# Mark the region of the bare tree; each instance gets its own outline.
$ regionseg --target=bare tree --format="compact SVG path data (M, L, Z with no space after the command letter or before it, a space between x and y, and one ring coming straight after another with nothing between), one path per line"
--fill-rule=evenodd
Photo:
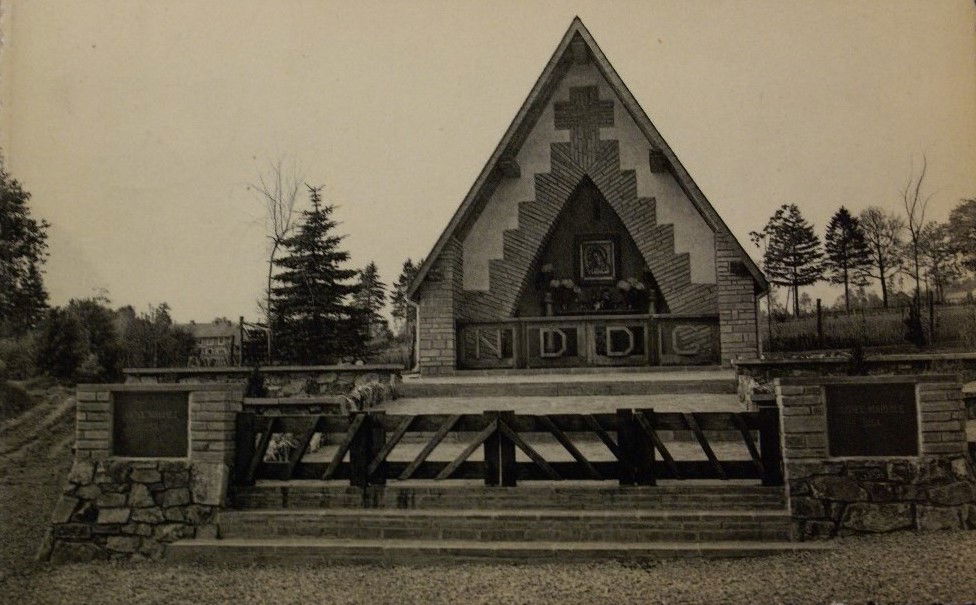
M889 305L889 287L892 279L901 268L901 259L899 252L902 243L901 239L905 226L905 221L898 216L887 212L876 206L871 206L860 213L859 220L871 253L871 265L864 270L865 276L878 280L880 284L882 297L882 304L886 309Z
M925 223L925 215L928 204L934 194L923 196L922 191L923 184L927 169L927 159L923 153L921 171L916 179L913 167L902 192L903 204L906 216L909 235L909 252L912 262L912 267L908 270L915 281L915 301L921 301L921 256L920 241Z
M258 198L265 207L266 236L269 240L267 278L265 297L262 307L266 317L267 349L268 362L272 357L272 290L274 262L283 242L290 234L294 227L294 212L299 192L304 183L304 178L298 175L298 171L294 166L287 172L283 162L280 158L277 162L270 164L268 171L258 175L258 181L247 187L256 193Z

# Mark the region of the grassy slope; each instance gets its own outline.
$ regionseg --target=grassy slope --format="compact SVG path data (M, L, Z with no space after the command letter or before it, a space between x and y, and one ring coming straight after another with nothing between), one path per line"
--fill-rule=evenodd
M11 450L0 458L0 603L206 603L210 602L303 603L557 602L561 603L626 602L657 603L752 603L905 602L962 602L976 597L976 533L901 534L872 538L846 539L834 553L798 554L747 560L678 560L641 568L618 564L521 566L470 564L452 566L383 568L364 565L309 568L259 568L188 567L146 563L119 564L99 563L55 567L31 562L70 461L66 445L71 435L71 406L63 404L64 394L56 394L19 422L0 424L0 451ZM39 424L49 428L31 431Z

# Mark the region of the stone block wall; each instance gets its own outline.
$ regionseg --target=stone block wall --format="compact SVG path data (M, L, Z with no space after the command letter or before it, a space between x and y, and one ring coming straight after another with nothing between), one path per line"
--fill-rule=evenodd
M735 358L756 358L759 354L759 347L757 329L757 304L754 279L749 275L744 275L734 270L734 263L742 263L742 258L735 244L729 236L717 233L715 237L716 249L717 294L720 326L720 335L721 357L723 365L728 365Z
M781 427L785 476L796 536L801 539L815 539L865 533L877 533L905 529L923 530L976 528L976 470L966 453L964 411L960 386L951 375L881 377L776 379L775 390L781 413ZM919 456L831 458L828 450L826 418L825 384L899 382L916 381L916 399L919 411Z
M748 401L754 393L773 393L773 380L780 378L862 375L868 376L881 375L957 374L963 382L976 381L976 353L923 353L872 355L856 366L851 361L849 355L839 351L831 357L801 358L744 359L733 362L737 380L737 391L742 401ZM970 397L976 400L976 391Z
M238 385L207 384L198 385L81 385L77 393L76 438L75 458L52 517L52 525L38 553L38 559L59 562L99 559L157 559L162 557L167 543L186 537L217 535L212 521L215 513L226 502L228 483L234 454L236 413L241 410L242 390ZM121 458L113 455L112 436L113 394L123 391L168 391L185 390L189 396L189 450L184 458Z
M456 340L456 319L461 302L462 278L462 252L461 243L453 237L445 247L426 278L420 290L420 304L418 320L419 342L419 364L421 373L427 375L440 375L454 373L457 363Z
M358 387L376 383L388 385L394 388L398 385L403 367L397 364L375 364L353 365L300 366L265 366L259 367L269 397L292 397L334 395L349 395ZM196 384L219 383L246 385L253 368L241 367L215 367L211 368L137 368L124 370L127 384Z

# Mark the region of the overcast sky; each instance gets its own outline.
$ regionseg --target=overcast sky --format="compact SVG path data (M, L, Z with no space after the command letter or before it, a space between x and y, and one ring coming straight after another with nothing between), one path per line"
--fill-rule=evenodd
M298 165L310 184L324 184L357 267L374 258L386 282L394 281L405 258L425 255L466 193L575 15L580 16L630 89L742 243L783 202L796 202L821 234L831 213L843 203L856 212L871 203L897 209L901 185L924 153L928 159L932 218L943 219L960 198L976 196L976 13L972 0L908 2L535 2L181 2L4 0L3 4L2 145L9 169L33 195L33 212L51 222L47 283L55 305L106 287L115 305L169 302L178 320L255 316L265 270L262 207L246 186L279 157Z

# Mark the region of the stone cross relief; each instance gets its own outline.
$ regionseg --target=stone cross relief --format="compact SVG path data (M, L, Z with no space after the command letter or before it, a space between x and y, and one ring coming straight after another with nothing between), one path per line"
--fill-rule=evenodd
M612 127L614 123L614 104L612 100L600 100L598 86L570 87L568 102L554 102L554 124L556 129L570 129L570 140L574 155L581 166L585 167L594 161L598 155L599 129L603 127Z

